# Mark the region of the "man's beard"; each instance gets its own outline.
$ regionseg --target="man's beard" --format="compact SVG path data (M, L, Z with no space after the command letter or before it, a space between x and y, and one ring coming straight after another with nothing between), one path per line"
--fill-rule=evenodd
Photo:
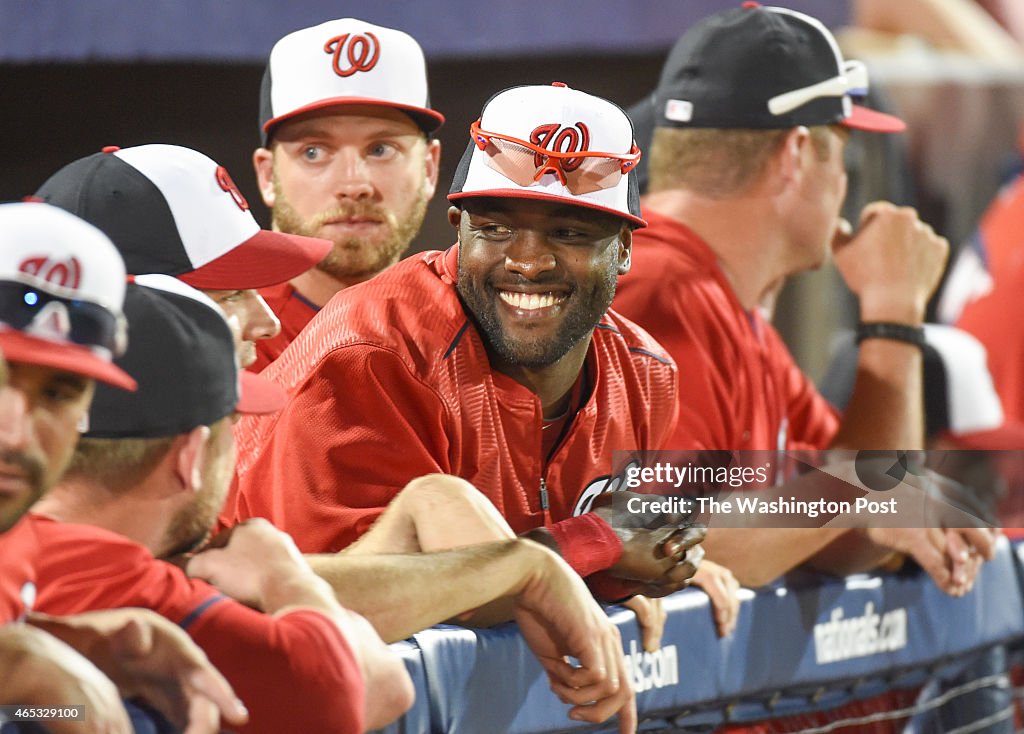
M39 460L21 452L4 450L0 452L0 463L20 467L24 473L28 489L24 497L19 497L14 505L0 515L0 533L8 530L44 493L47 488L47 482L44 464Z
M168 558L196 550L206 542L216 522L218 514L223 507L234 474L235 456L233 447L229 454L217 456L213 451L211 442L202 472L203 485L187 505L179 509L171 519L162 540L160 558ZM214 426L214 430L232 430L230 425Z
M382 238L376 237L371 241L353 237L334 240L334 247L316 267L334 278L353 283L368 279L398 261L420 229L427 210L428 198L422 186L418 187L418 194L407 216L400 219L392 212L372 203L347 201L308 220L301 219L289 202L275 173L274 178L275 202L272 213L274 227L282 232L313 237L325 237L318 232L329 221L354 217L363 217L384 223L387 230Z
M457 288L460 297L489 348L500 361L507 365L531 369L539 369L555 364L591 333L611 304L617 286L618 266L613 260L606 272L593 279L590 284L572 283L567 312L555 335L547 338L519 339L513 341L505 331L497 311L497 288L489 276L481 287L463 272L460 260L458 273ZM544 281L528 281L534 286ZM512 284L507 281L496 286Z

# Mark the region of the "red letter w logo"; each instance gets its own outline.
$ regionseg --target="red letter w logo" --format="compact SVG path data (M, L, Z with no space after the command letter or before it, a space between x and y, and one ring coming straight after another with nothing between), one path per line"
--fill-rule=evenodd
M567 127L563 128L557 123L538 126L531 133L529 140L534 144L553 152L581 152L589 150L590 141L589 130L583 122L577 122L574 127ZM582 162L581 158L561 159L560 165L563 171L570 172L578 168ZM535 166L540 169L545 163L544 156L539 153L535 153Z
M358 71L369 71L373 69L380 57L380 42L373 33L368 33L355 35L345 34L329 39L324 46L324 52L332 55L332 64L334 73L341 77L348 77ZM347 65L342 69L341 58L344 50Z

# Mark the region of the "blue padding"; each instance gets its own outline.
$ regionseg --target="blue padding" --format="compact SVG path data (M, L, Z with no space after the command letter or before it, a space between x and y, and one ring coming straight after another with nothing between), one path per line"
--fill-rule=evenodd
M401 656L413 683L415 694L415 700L409 711L398 721L383 729L377 730L378 734L427 734L431 731L430 706L429 702L430 698L422 655L418 645L411 640L392 644L391 648ZM374 692L368 689L367 696L372 697Z
M641 718L676 720L678 724L718 723L728 709L730 722L820 710L881 693L888 688L918 686L931 676L953 677L975 652L1024 636L1024 613L1016 565L1024 562L1024 547L1015 554L1004 541L995 560L985 564L972 593L958 600L941 593L924 573L850 577L844 580L816 577L747 593L735 633L721 640L714 631L707 596L693 589L665 599L668 616L662 650L653 656L643 653L633 613L617 607L610 609L633 667ZM416 635L429 701L423 701L417 680L417 703L401 731L464 734L483 731L521 734L566 731L582 727L566 718L568 709L550 691L542 669L512 624L482 631L440 626ZM880 650L879 630L891 649Z

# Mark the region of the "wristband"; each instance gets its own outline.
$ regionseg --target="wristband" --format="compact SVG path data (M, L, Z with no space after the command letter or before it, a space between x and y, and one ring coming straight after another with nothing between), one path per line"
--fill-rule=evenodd
M590 512L550 525L547 529L556 543L563 559L582 577L609 568L618 562L623 552L623 544L615 531L597 514Z
M862 322L857 325L856 332L856 341L858 345L866 339L877 338L904 342L922 349L925 345L925 332L923 326L891 322Z
M586 583L595 597L604 602L611 603L621 603L641 593L644 587L640 582L617 578L608 572L599 572L587 578Z

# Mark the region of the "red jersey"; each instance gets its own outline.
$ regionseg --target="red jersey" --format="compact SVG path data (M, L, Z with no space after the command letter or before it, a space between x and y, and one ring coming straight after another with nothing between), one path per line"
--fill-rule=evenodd
M679 416L677 428L665 448L680 450L772 450L826 448L839 429L838 415L797 366L776 330L757 312L747 312L738 301L712 250L693 231L678 221L652 211L643 212L649 226L633 233L632 271L621 278L613 307L646 328L665 348L679 366Z
M958 288L981 291L977 298L966 303L954 325L974 335L985 347L988 353L988 365L1008 423L1024 421L1024 321L1012 315L1019 313L1024 299L1024 239L1021 233L1024 226L1024 175L1005 188L984 215L975 239L968 244L980 262L979 269L974 275L974 283L957 283Z
M596 327L586 360L590 393L548 463L542 453L542 414L540 400L527 388L491 368L482 339L464 311L455 289L457 248L424 253L402 260L367 283L348 288L335 296L264 375L286 387L290 402L277 414L261 420L243 419L236 428L239 484L226 506L224 520L228 525L253 516L267 517L290 534L304 552L334 552L358 539L406 483L421 475L443 471L467 479L489 498L517 533L578 514L607 481L615 450L659 449L671 432L675 413L676 369L665 353L645 332L610 310Z
M60 616L101 609L139 607L153 610L181 626L206 653L212 663L225 676L250 712L250 722L241 732L329 731L362 732L364 684L352 652L337 626L327 616L313 610L298 610L276 617L260 613L226 597L205 582L187 578L179 568L154 558L147 548L124 537L94 526L58 522L31 512L4 538L3 556L19 549L5 545L10 535L34 556L34 574L38 592L34 610Z
M41 551L34 523L24 517L7 532L0 535L0 625L19 620L33 610L37 592L35 565Z
M280 356L280 355L317 313L319 309L313 303L302 296L289 282L279 284L260 289L260 294L280 321L281 329L278 335L270 339L255 340L257 359L248 369L254 372L260 372Z

